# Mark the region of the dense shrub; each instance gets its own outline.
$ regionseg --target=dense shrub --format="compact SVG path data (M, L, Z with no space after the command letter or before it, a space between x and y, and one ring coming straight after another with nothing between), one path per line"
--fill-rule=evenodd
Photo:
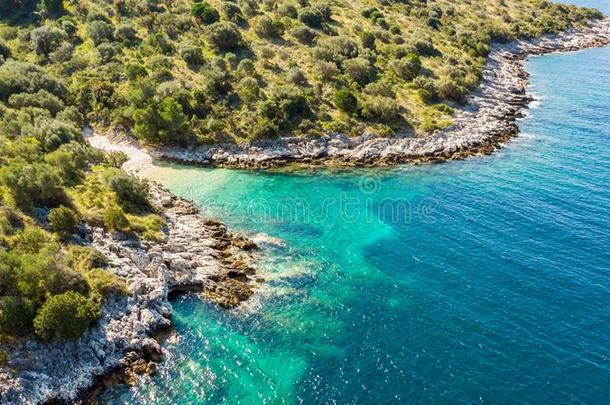
M43 262L46 260L53 260L44 255L43 257L33 259L29 257L26 258L25 255L33 255L38 253L42 254L45 247L48 247L50 240L48 234L41 229L36 227L24 227L16 231L11 239L10 244L11 251L24 256L17 256L20 260L16 262L15 267L22 267L24 260L29 261L37 261L36 259L43 259L38 261ZM48 274L43 274L39 276L43 278ZM55 251L51 250L49 252L53 255ZM22 286L19 290L25 291ZM20 274L16 274L17 278ZM25 288L29 290L29 286Z
M343 36L338 36L336 37L331 37L320 43L314 51L314 56L318 59L334 62L339 64L345 60L355 58L358 56L359 52L357 44L353 39Z
M189 66L194 67L201 65L204 61L203 54L201 48L196 46L190 46L181 50L180 55L182 58Z
M112 40L114 31L113 26L109 23L104 21L98 20L94 20L87 25L87 35L91 38L95 45L99 45L103 42Z
M0 168L0 183L9 189L18 206L24 209L29 209L35 206L53 206L62 202L64 198L64 194L61 187L62 181L50 165L42 163L32 163L14 162Z
M258 2L255 0L238 0L239 7L246 16L251 17L255 16L257 14L259 7Z
M106 183L110 190L116 193L120 204L125 211L130 212L147 212L150 208L150 204L148 198L148 194L149 188L148 183L131 176L120 170L109 170L104 173Z
M438 98L438 91L434 82L430 79L419 76L414 81L415 86L418 88L418 92L423 101L428 104L436 102Z
M224 22L216 22L209 27L208 34L208 38L213 46L221 50L233 50L240 46L241 39L241 35L237 27L234 23L222 21Z
M312 7L303 7L298 13L298 19L303 23L312 28L321 28L325 20L323 15L319 9Z
M280 131L278 125L274 122L268 118L261 118L255 122L254 126L249 129L249 140L271 139L275 138L279 135Z
M307 113L309 109L306 99L301 89L292 85L279 86L271 95L270 99L280 111L284 114L285 118L289 120L293 118Z
M438 56L440 53L434 46L430 39L419 39L414 42L413 45L419 55L424 56Z
M34 328L37 336L46 341L55 340L72 340L78 338L89 326L92 321L96 319L96 309L90 300L78 293L71 291L53 296L44 304L34 319Z
M32 331L32 324L35 314L35 308L33 302L26 298L19 296L11 296L5 295L0 297L0 335L11 336L21 336L26 335ZM2 280L14 285L15 280ZM2 265L0 264L0 272Z
M367 59L362 58L358 58L350 59L343 61L343 69L350 79L359 84L364 85L374 80L376 73L375 69L370 63Z
M298 12L297 7L293 4L287 2L283 2L277 9L277 12L280 16L292 18L297 18L298 16Z
M142 65L138 64L127 64L126 69L126 75L129 80L134 80L140 77L148 76L147 75L148 73L146 68Z
M74 47L71 43L65 42L59 46L56 50L52 52L49 56L50 61L54 63L58 63L67 62L71 60L74 51Z
M51 229L63 238L66 238L72 235L75 231L79 223L79 219L77 213L71 209L62 205L49 211L48 219Z
M298 85L303 86L307 85L307 78L304 73L301 69L295 67L288 70L286 74L286 78L288 82Z
M127 288L124 282L109 272L98 268L92 268L85 272L85 277L91 289L91 297L98 302L102 301L104 297L125 295L127 292Z
M114 34L114 38L118 41L122 42L129 45L133 43L138 40L137 33L136 29L130 24L126 23L120 23L115 29Z
M395 100L387 97L379 96L365 97L362 104L362 115L367 119L378 122L385 123L390 123L397 120L399 116L399 109Z
M221 4L221 10L224 17L229 21L239 24L241 24L244 20L241 10L237 4L231 1L223 1Z
M237 86L237 90L240 96L243 101L250 102L254 101L259 98L260 91L258 83L256 79L249 77L245 77L239 82Z
M33 94L25 93L20 93L11 95L8 100L8 104L13 108L20 109L27 107L38 107L49 111L54 116L65 108L64 102L58 97L44 89Z
M391 69L400 77L405 80L411 80L415 78L420 72L421 68L421 62L419 58L416 54L411 53L401 59L392 61L390 64Z
M112 44L106 43L101 43L97 48L100 59L103 63L107 63L113 58L116 53L116 49Z
M205 25L209 25L214 23L219 20L220 16L217 10L208 4L203 2L198 3L194 3L191 11L193 16L194 16Z
M109 207L104 211L103 218L103 222L106 229L114 231L125 232L129 231L129 222L123 210L119 207Z
M5 60L9 58L11 54L11 51L8 45L3 38L0 37L0 64L2 64Z
M154 53L162 54L167 55L171 55L175 51L175 47L173 43L166 33L161 32L157 32L145 38L145 45Z
M440 97L447 100L451 100L459 102L463 102L467 93L467 89L454 81L454 80L447 78L443 78L438 81L437 86L438 93Z
M307 45L311 45L316 37L316 32L305 26L299 26L293 30L291 34L301 43Z
M101 162L103 158L100 153L95 152L87 146L77 142L73 142L64 144L54 151L45 155L45 161L50 164L61 177L64 183L68 185L74 185L78 183L83 179L85 170L87 169L89 163L97 163Z
M237 67L237 71L240 76L251 76L255 74L256 73L256 69L254 64L252 60L248 58L243 58L239 63Z
M375 37L373 33L369 31L362 31L359 36L360 36L360 40L363 48L368 49L374 49L375 45Z
M61 45L64 40L65 40L66 34L63 30L55 27L45 25L37 28L31 31L30 36L33 47L37 54L47 56Z
M358 106L357 99L352 92L347 89L341 89L334 92L333 102L336 107L341 110L350 114L356 113Z
M219 97L227 93L231 88L228 75L226 71L218 68L212 68L203 82L203 85L208 95L213 96Z
M126 153L121 151L112 151L105 154L104 159L105 162L108 166L116 168L121 168L122 165L129 160L129 159Z
M278 37L282 35L284 30L283 24L280 21L274 20L267 16L261 16L256 23L254 28L255 32L259 37L263 38L267 38Z

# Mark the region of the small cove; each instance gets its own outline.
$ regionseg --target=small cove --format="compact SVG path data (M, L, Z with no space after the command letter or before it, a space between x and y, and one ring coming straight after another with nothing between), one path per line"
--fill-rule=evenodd
M261 232L281 239L285 245L264 248L259 266L268 283L252 307L226 313L190 296L174 301L174 322L180 338L165 342L169 355L156 376L135 388L118 387L102 395L101 402L148 403L294 403L505 402L605 402L610 378L610 308L608 304L610 268L610 110L610 47L574 53L531 58L526 65L531 76L531 90L542 100L520 124L523 134L495 155L438 165L406 166L383 170L258 172L167 165L153 169L148 176L165 184L172 192L192 200L235 229L254 235Z

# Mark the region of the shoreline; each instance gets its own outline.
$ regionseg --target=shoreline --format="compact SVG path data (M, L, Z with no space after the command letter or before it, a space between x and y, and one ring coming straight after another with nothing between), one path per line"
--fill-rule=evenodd
M316 139L288 138L259 142L247 145L223 144L190 148L168 147L146 148L153 159L191 165L249 169L263 169L287 165L356 167L387 166L405 163L423 164L463 159L473 156L491 154L520 132L516 120L523 116L523 110L534 99L527 94L528 74L523 65L527 57L555 53L571 52L610 45L610 16L592 22L589 27L581 29L571 29L563 33L530 40L525 40L493 46L482 74L482 79L477 89L468 94L466 104L458 109L450 126L419 138L392 137L384 138L366 135L351 138L341 134L331 134ZM138 142L127 140L123 136L118 140L124 142Z
M13 343L8 364L19 371L15 374L0 369L0 403L37 403L87 401L101 388L117 383L135 383L138 375L154 373L158 362L163 360L163 351L157 339L159 333L171 329L171 298L177 293L196 292L226 308L233 308L251 296L257 282L251 251L257 247L251 240L230 232L222 223L202 217L193 203L173 195L155 182L151 186L151 199L167 223L166 238L160 242L133 241L93 228L88 229L87 242L107 256L110 262L108 269L126 280L131 295L110 300L105 304L102 317L77 341L46 344L32 340ZM403 163L433 163L492 153L520 132L516 122L531 99L526 93L528 75L522 62L529 56L557 52L569 52L610 44L610 18L605 18L592 28L531 41L495 46L488 59L479 88L469 95L467 105L457 113L452 125L423 139L329 136L315 140L281 139L264 146L214 146L190 150L167 148L150 150L139 146L135 140L88 133L86 138L93 146L109 151L125 151L130 159L123 167L132 175L140 175L158 159L189 164L238 168L267 168L296 163L311 166L387 166Z
M158 340L163 331L171 330L172 309L170 300L183 293L197 293L204 299L227 309L235 308L252 296L262 279L256 276L253 251L258 248L255 242L245 236L230 232L224 224L201 215L193 203L175 196L158 184L151 182L150 201L166 222L165 237L160 241L149 241L127 238L119 234L106 232L101 228L88 227L81 243L98 249L108 260L108 270L125 280L128 290L127 296L109 298L104 305L101 317L76 341L44 343L34 339L19 339L5 345L9 356L7 363L0 368L0 403L59 403L90 402L100 389L119 383L136 384L139 375L155 374L157 363L163 360L163 350ZM140 171L136 166L127 166L128 171L133 174ZM132 163L137 162L138 154L130 154Z

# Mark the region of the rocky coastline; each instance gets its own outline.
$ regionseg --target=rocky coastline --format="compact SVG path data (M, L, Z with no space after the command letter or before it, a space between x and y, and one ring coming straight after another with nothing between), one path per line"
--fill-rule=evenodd
M163 351L156 337L158 333L170 328L172 311L169 299L178 292L199 292L204 298L225 308L234 308L252 295L260 278L256 278L252 251L258 247L253 241L241 235L232 233L222 224L215 220L201 216L196 206L190 202L174 196L158 184L151 184L150 200L166 222L165 237L161 242L149 242L127 238L123 235L107 233L100 228L85 228L81 235L83 244L97 248L110 261L107 269L125 280L129 295L112 299L104 305L101 318L77 341L46 344L36 340L18 340L4 346L9 358L0 369L0 404L30 403L59 403L88 402L98 389L120 382L134 385L138 375L155 373L157 363L163 359Z
M7 361L0 369L0 403L62 403L86 401L97 389L119 382L134 384L139 374L153 373L164 355L156 337L158 333L171 327L171 295L184 292L195 292L225 308L234 308L252 295L259 280L253 263L256 244L249 239L231 232L221 223L200 215L196 206L190 202L174 196L161 186L152 183L151 200L166 222L165 238L159 242L140 241L105 232L100 228L85 228L83 242L100 250L109 260L108 270L122 277L127 283L129 296L114 298L105 304L101 318L78 341L47 344L32 340L9 343ZM369 134L353 138L334 133L317 139L290 138L248 145L216 145L189 149L167 148L144 150L131 140L113 141L104 136L88 134L91 145L107 150L124 150L131 157L125 168L134 175L157 159L190 164L243 168L266 168L292 163L308 165L381 166L410 162L417 163L438 162L491 153L518 134L517 120L531 98L526 93L528 78L523 61L530 55L573 51L610 44L610 18L591 23L588 28L533 40L493 46L479 89L469 95L467 104L458 111L451 126L422 138L379 138Z
M528 75L524 68L524 61L528 56L559 52L569 52L610 44L610 18L593 21L584 29L572 29L557 35L550 35L537 39L494 45L488 59L479 87L468 96L466 105L458 109L450 126L425 137L413 138L403 137L381 138L372 134L350 137L340 134L331 134L314 139L288 138L245 145L228 144L204 146L188 149L171 147L153 149L149 152L156 159L194 165L241 168L265 168L294 163L310 166L320 165L339 166L386 166L403 163L427 163L461 159L476 155L490 154L519 133L517 119L523 115L522 111L532 99L527 93Z

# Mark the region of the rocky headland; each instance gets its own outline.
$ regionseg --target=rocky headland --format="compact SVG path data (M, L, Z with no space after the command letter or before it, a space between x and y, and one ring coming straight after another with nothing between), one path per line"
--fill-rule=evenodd
M159 185L151 184L150 200L166 222L165 239L156 243L127 238L123 235L107 233L100 228L87 228L82 231L82 243L97 248L109 260L108 270L125 279L129 295L111 300L105 304L101 318L77 341L61 342L46 344L36 340L18 340L5 347L9 357L0 371L0 404L30 403L70 403L84 400L99 388L119 382L134 384L138 375L155 373L157 362L162 360L163 352L155 336L160 332L170 328L172 311L169 298L176 293L195 292L225 308L234 308L252 295L256 284L252 252L257 245L246 237L229 232L223 224L200 215L197 208L192 203L174 196Z
M452 125L430 135L416 138L400 137L380 138L371 133L352 138L341 134L331 134L313 139L301 138L287 138L244 145L227 144L204 146L189 149L170 147L152 149L151 153L154 158L188 164L243 168L264 168L292 163L312 165L365 166L384 166L402 163L424 163L460 159L475 155L489 154L518 134L517 119L522 116L522 110L532 99L527 93L528 75L524 68L524 61L528 56L559 52L569 52L610 44L610 18L592 21L586 29L572 29L558 35L551 35L536 39L494 45L484 69L480 86L468 96L467 103L457 109Z

